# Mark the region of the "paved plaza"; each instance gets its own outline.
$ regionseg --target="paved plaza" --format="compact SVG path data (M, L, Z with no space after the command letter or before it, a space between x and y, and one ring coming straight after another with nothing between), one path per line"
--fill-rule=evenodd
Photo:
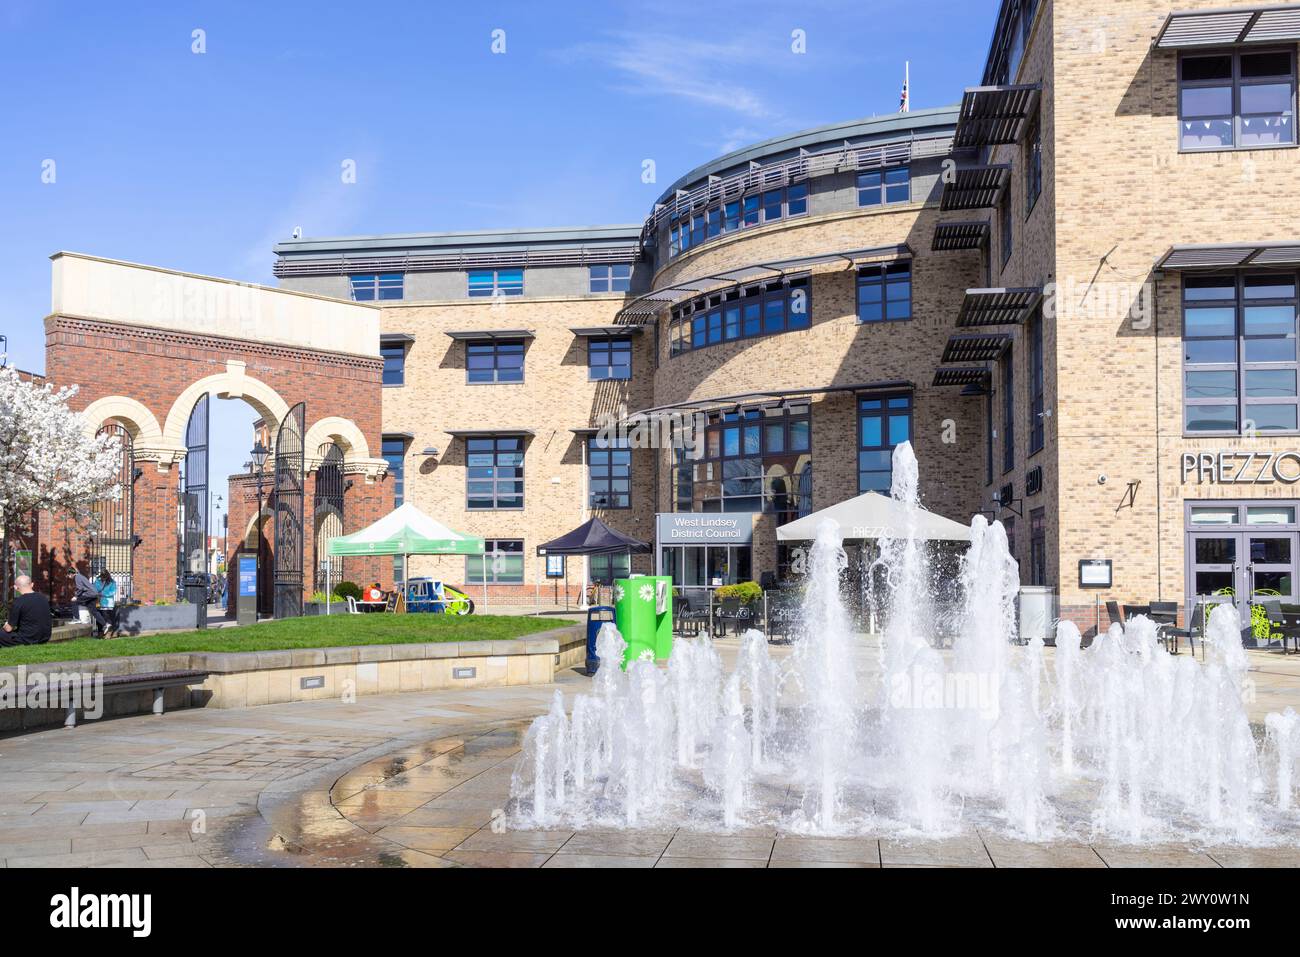
M530 718L545 711L557 687L568 696L588 690L590 680L568 669L552 685L367 696L352 704L329 700L232 710L189 710L84 723L75 730L52 729L0 738L0 862L7 867L467 866L554 867L879 867L902 866L1243 867L1300 865L1300 849L1063 844L1033 845L974 830L946 840L799 837L765 827L718 835L687 831L517 831L494 824L494 813L505 807L515 758ZM1250 719L1300 703L1300 657L1252 651ZM716 642L728 667L735 656L735 639Z

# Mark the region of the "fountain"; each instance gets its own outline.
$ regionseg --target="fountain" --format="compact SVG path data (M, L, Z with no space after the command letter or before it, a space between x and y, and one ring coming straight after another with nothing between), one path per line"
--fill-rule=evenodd
M1300 755L1300 718L1291 708L1264 721L1267 763L1257 747L1242 697L1248 666L1233 608L1216 608L1209 617L1205 661L1169 654L1159 643L1155 624L1140 616L1086 643L1072 622L1060 621L1051 650L1038 638L1018 645L1015 606L1020 578L1001 524L975 516L960 575L961 607L951 626L951 652L937 641L934 568L926 545L910 533L883 542L867 579L882 582L877 611L884 623L879 637L858 633L840 592L846 560L837 526L822 525L812 549L800 632L789 655L778 661L760 631L742 635L730 673L710 637L678 641L666 669L645 659L617 668L627 645L611 623L596 638L602 662L589 694L577 695L567 715L560 692L528 731L512 782L510 820L514 827L680 827L723 832L757 824L816 835L860 834L939 837L976 827L1031 841L1084 840L1247 844L1300 843L1295 767ZM913 529L919 512L916 462L909 445L895 449L893 495Z

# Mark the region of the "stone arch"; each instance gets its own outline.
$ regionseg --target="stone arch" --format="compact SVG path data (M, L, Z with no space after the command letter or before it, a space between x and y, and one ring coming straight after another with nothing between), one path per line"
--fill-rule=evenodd
M318 466L320 457L317 450L332 440L344 454L344 461L348 463L364 462L370 460L370 452L366 438L358 426L351 420L336 416L330 416L318 420L309 428L304 439L304 447L308 452L308 464L310 469Z
M289 405L273 388L257 379L244 374L244 363L230 360L225 372L205 377L192 384L180 394L170 408L163 431L163 439L183 449L185 429L194 406L200 396L210 393L219 398L243 399L266 421L271 433L272 449L280 423L289 410Z
M101 398L90 403L82 413L86 434L93 436L107 420L117 420L126 428L134 444L150 447L157 447L162 443L163 431L153 413L138 400L125 396L115 395Z

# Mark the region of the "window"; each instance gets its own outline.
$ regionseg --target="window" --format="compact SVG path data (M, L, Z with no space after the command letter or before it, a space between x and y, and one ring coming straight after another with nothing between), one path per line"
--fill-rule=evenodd
M810 279L806 276L736 287L701 297L674 310L669 324L670 356L731 341L809 328L811 320L810 303Z
M1035 119L1026 141L1026 218L1033 209L1042 191L1042 144L1041 115Z
M523 436L494 436L467 439L467 508L474 510L503 509L523 509L524 482L523 467L524 461Z
M403 298L403 286L404 276L399 272L389 274L366 274L350 276L352 299L356 301L399 300Z
M630 508L631 470L631 450L625 438L607 441L597 436L588 440L588 480L589 504L591 508L622 509Z
M588 358L589 380L593 381L610 380L625 380L631 378L632 353L632 340L626 337L618 338L606 338L590 337L588 341Z
M393 483L394 505L401 505L404 500L404 466L405 452L408 439L398 436L382 436L381 455L387 463L388 473Z
M1002 364L1003 378L1002 384L1003 422L1002 448L1003 452L1003 461L1002 466L1004 474L1014 468L1015 454L1014 428L1015 412L1013 357L1012 350L1009 346L1003 356Z
M1032 319L1029 334L1030 363L1029 446L1029 453L1032 454L1042 449L1045 441L1044 374L1044 319L1040 309Z
M516 539L485 539L485 550L482 556L471 555L466 557L466 584L519 584L523 583L524 557L524 541Z
M872 491L889 494L892 484L892 452L895 447L911 438L913 401L910 395L860 396L858 404L859 429L858 476L859 493Z
M468 296L473 297L512 296L523 294L523 269L503 269L501 270L472 270L468 272Z
M1029 516L1030 526L1030 584L1041 586L1047 584L1046 570L1046 521L1044 508L1039 508L1031 511Z
M703 447L694 459L686 448L677 447L677 462L673 477L673 500L678 511L719 512L774 512L780 521L792 520L811 511L810 406L804 401L712 414L703 436Z
M1013 247L1013 237L1011 215L1011 192L1009 185L1003 192L999 205L1000 238L1001 246L1001 264L1004 268L1011 255Z
M631 264L595 265L590 267L590 292L594 293L617 292L627 292L630 288L632 268Z
M1014 559L1016 558L1016 524L1014 515L1007 515L1001 519L1007 539L1009 555Z
M1248 433L1252 431L1297 431L1297 328L1296 324L1297 286L1295 273L1248 273L1240 275L1186 277L1183 290L1184 388L1185 431L1189 433Z
M383 360L382 385L387 386L400 386L404 384L404 363L406 352L406 346L405 342L387 343L381 341L380 349Z
M589 557L589 574L592 582L604 585L611 585L615 579L630 577L630 556L625 553L608 555L593 555Z
M520 340L494 340L469 340L466 345L467 353L467 381L472 384L479 383L519 383L524 381L524 342Z
M858 204L861 208L887 204L910 202L910 172L908 166L887 169L866 171L857 175Z
M694 209L684 206L669 218L669 258L687 251L705 241L737 230L808 213L809 186L804 183L781 188L770 189L724 200L719 199Z
M1224 52L1207 55L1183 56L1179 63L1179 99L1180 145L1183 150L1206 150L1294 145L1296 83L1294 51L1284 50L1265 52Z
M912 319L911 282L911 261L904 261L886 264L866 266L859 269L857 281L857 314L859 323L907 320Z

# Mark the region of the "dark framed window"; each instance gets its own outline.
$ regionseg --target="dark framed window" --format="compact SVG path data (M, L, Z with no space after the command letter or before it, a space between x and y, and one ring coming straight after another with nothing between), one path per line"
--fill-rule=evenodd
M485 550L482 556L470 555L466 557L466 584L521 584L524 579L524 541L519 539L485 539Z
M1026 219L1032 211L1041 193L1043 183L1041 114L1035 118L1026 140L1025 186L1026 190Z
M1296 145L1296 62L1293 48L1269 51L1222 51L1209 54L1183 54L1179 60L1179 98L1180 148L1185 151L1263 148Z
M1187 433L1295 432L1300 429L1297 407L1297 277L1295 273L1249 273L1212 276L1187 276L1183 282L1184 428Z
M387 470L393 484L394 504L401 505L404 500L404 465L405 455L408 439L400 436L383 436L381 440L381 457L387 462Z
M588 441L588 486L590 507L606 509L625 509L631 507L631 461L632 453L626 439L608 441L596 435Z
M857 314L859 323L911 320L912 316L912 288L911 261L904 261L859 267L857 278Z
M1014 374L1013 352L1009 346L1002 357L1002 430L1002 445L1003 457L1002 468L1004 474L1014 468L1015 459L1015 438L1014 434L1015 416Z
M1032 454L1042 449L1045 443L1044 362L1044 319L1040 309L1032 318L1029 330L1030 392L1029 415L1029 453Z
M471 340L466 342L467 358L467 381L472 384L495 383L519 383L524 381L524 358L525 344L523 340L493 340Z
M588 376L590 381L615 380L631 379L632 355L632 339L627 337L608 338L592 337L588 339Z
M898 203L910 202L910 170L908 166L903 166L885 169L865 171L857 175L858 207L870 207Z
M858 399L858 481L859 493L874 491L888 495L892 485L892 451L900 444L911 439L912 431L913 399L910 393L884 396L864 395Z
M810 328L811 321L810 278L804 276L734 287L702 297L673 310L668 329L670 355L739 340Z
M1010 186L1008 186L1003 192L999 202L999 221L1001 264L1004 268L1011 255L1013 248L1013 227L1011 215L1012 207Z
M810 405L806 402L792 402L711 414L704 433L701 454L693 459L685 448L678 448L672 499L678 511L719 512L774 512L780 520L791 520L811 511L812 466Z
M473 297L508 296L522 295L524 288L523 269L500 269L496 270L468 270L468 296Z
M611 585L615 579L625 579L631 576L631 566L630 557L626 552L607 555L593 555L589 557L589 574L592 582L604 585Z
M1030 585L1047 585L1046 563L1046 508L1038 508L1031 511L1029 516L1030 530L1030 554L1029 558L1030 572Z
M399 300L403 298L404 275L400 273L390 273L388 274L362 274L349 276L353 301Z
M594 293L615 292L627 292L630 288L632 268L631 264L613 264L609 265L597 265L589 267L589 291Z
M471 510L522 509L524 505L524 438L519 435L467 438L467 508Z
M404 365L406 353L406 344L401 342L395 343L381 343L380 350L383 361L382 384L386 386L400 386L404 384Z
M1009 555L1014 559L1017 557L1016 552L1016 519L1014 515L1005 515L999 519L1002 522L1007 539Z
M805 182L784 187L752 192L745 196L714 200L705 205L679 209L669 220L669 258L687 251L705 241L737 230L808 213L809 188Z

